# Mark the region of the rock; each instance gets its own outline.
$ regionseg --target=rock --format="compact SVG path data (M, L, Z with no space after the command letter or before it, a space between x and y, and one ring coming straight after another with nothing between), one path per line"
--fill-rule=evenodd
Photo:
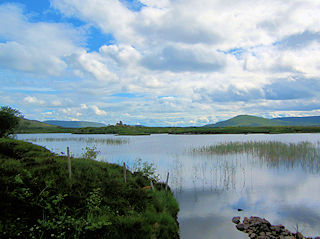
M233 223L238 224L240 223L240 218L238 215L237 217L233 217L232 220Z
M303 239L304 238L302 234L299 232L296 233L296 238L299 239Z
M249 238L252 239L313 239L311 238L307 237L309 238L304 237L301 233L297 232L298 233L293 233L288 230L282 225L271 225L271 223L265 219L264 219L257 217L249 217L251 218L244 217L243 222L244 223L241 223L239 215L238 217L233 217L232 220L233 223L237 224L236 227L238 230L248 234ZM314 239L320 239L320 237L315 237Z
M236 227L239 231L244 231L245 229L244 224L237 224Z
M250 233L252 234L249 234L250 239L256 239L257 237L258 236L254 233Z

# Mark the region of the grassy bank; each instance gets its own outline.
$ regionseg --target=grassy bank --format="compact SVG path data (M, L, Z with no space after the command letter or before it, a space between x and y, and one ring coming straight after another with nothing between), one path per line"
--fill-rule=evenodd
M107 134L130 135L139 135L162 134L255 134L259 133L268 134L294 133L320 133L320 127L312 126L291 126L269 127L226 127L220 128L198 127L151 127L129 126L106 126L108 127L92 128L85 128L77 129L72 133L81 134Z
M156 190L142 188L150 184L150 178L140 173L132 173L127 171L127 183L124 182L122 168L117 165L85 159L72 158L72 180L68 179L67 158L63 156L57 156L44 148L30 143L9 139L0 139L0 209L1 213L0 238L118 238L178 238L178 227L176 219L179 208L173 195L164 191L161 184L154 182Z

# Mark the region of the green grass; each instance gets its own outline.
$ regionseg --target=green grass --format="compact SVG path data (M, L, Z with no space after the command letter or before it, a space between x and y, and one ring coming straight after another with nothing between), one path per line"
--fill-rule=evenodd
M191 149L191 153L202 154L214 154L218 155L239 154L246 154L251 156L256 157L269 163L269 165L278 165L284 162L288 163L292 165L296 163L300 165L304 168L307 168L311 170L318 170L320 165L320 145L319 143L315 145L309 142L291 143L288 144L280 142L274 141L251 141L249 142L230 142L214 145L205 146L197 148Z
M171 192L163 190L163 185L153 180L156 190L142 189L149 184L151 179L140 173L132 173L127 170L127 184L123 179L123 169L118 165L78 158L72 158L72 180L68 179L67 157L55 155L43 147L26 142L10 139L0 139L0 232L0 238L108 238L112 239L141 238L179 238L177 221L178 205Z
M239 115L237 116L232 118L225 121L219 122L215 124L207 125L207 127L254 127L283 126L287 125L286 122L281 121L277 120L266 119L266 118L248 115Z
M108 127L92 128L83 128L73 131L73 133L78 134L107 134L130 135L139 135L162 134L270 134L293 133L320 133L320 127L314 126L287 126L253 127L224 127L220 128L200 127L151 127L129 126L106 126Z
M75 130L74 129L68 128L64 128L48 124L46 124L42 122L34 120L30 120L22 118L21 117L20 122L18 127L15 131L15 133L71 133Z

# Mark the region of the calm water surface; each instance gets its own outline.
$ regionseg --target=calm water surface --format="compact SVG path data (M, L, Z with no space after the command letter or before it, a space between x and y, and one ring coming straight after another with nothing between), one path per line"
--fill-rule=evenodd
M79 156L83 153L86 146L96 146L100 152L98 160L121 164L126 161L130 168L137 159L154 163L161 178L164 182L167 171L170 173L169 183L175 194L180 206L179 220L182 239L210 239L249 238L244 234L237 231L231 221L232 216L257 216L266 218L273 224L282 224L292 231L298 227L306 236L313 236L320 235L320 168L305 168L298 162L293 164L285 162L278 164L272 164L246 154L228 155L221 156L215 155L197 155L189 152L192 148L227 142L262 141L280 141L286 143L296 143L307 141L316 144L320 141L320 134L291 134L269 135L260 134L248 135L162 135L140 136L88 135L56 134L21 134L16 137L28 141L32 140L57 153L65 152L68 145L74 156ZM114 145L109 145L101 143L72 140L80 138L85 139L92 138L96 139L119 138L128 140L126 144ZM68 141L48 140L48 138L73 138ZM238 208L244 209L239 213Z

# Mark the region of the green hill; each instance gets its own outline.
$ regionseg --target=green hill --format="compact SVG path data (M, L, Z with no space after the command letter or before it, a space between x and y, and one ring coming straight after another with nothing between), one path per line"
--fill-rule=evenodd
M14 132L19 133L63 133L72 132L73 129L68 128L64 128L54 125L47 124L36 120L31 120L23 118L21 118L20 121L19 125L16 131Z
M289 117L275 118L271 120L281 121L286 123L291 126L319 126L320 124L320 116L311 116L307 117Z
M30 120L23 118L20 119L20 123L19 127L24 129L37 128L58 128L58 126L53 125L44 123L36 120Z
M239 115L228 120L219 122L215 124L206 125L205 127L255 127L274 126L287 126L288 124L287 122L283 121L267 119L261 117L246 115Z
M93 122L85 121L65 121L52 120L42 121L46 124L58 126L66 128L77 128L94 127L105 127L106 125L102 123Z

